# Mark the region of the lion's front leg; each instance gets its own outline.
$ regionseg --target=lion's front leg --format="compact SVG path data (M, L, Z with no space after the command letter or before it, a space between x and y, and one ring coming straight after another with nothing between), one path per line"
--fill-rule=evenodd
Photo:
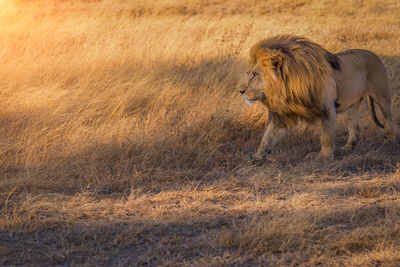
M281 138L285 136L288 130L285 128L276 127L272 120L270 121L267 128L265 133L259 146L256 153L250 157L251 162L252 161L260 161L264 160L266 156L275 146L279 141Z
M325 161L329 161L334 159L335 141L336 119L336 112L332 110L328 114L328 118L324 119L323 118L321 122L322 126L321 143L321 150L319 154L318 159Z

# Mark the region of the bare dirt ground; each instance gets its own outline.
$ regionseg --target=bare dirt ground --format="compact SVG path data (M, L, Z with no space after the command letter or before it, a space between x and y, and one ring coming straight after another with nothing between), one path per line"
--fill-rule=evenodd
M286 136L262 166L250 166L246 159L257 147L264 131L267 115L262 105L247 106L235 87L240 74L246 68L248 51L252 44L263 38L279 34L292 34L308 37L335 53L352 47L373 50L383 61L388 71L392 93L392 113L397 128L400 122L400 3L394 0L340 1L285 0L281 1L185 1L124 1L120 0L78 1L43 1L1 0L0 5L0 158L0 265L118 265L217 266L223 265L304 266L400 266L400 140L383 144L384 133L373 124L364 102L360 114L361 141L352 151L342 149L348 137L341 115L338 119L336 160L324 166L315 161L319 150L319 127L302 124Z

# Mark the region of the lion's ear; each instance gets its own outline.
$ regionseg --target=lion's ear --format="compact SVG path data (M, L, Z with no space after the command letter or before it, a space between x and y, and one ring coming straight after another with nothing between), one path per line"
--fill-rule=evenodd
M277 52L265 51L261 51L257 54L257 58L263 68L266 68L274 70L277 76L281 78L283 77L284 54Z
M283 71L284 57L281 55L276 55L271 58L271 64L278 77L282 77Z

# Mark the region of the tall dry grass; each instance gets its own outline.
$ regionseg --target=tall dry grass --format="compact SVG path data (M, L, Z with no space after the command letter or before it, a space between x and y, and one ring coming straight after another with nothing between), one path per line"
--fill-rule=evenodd
M374 128L363 107L360 122L363 139L353 152L340 150L346 139L345 129L339 118L336 160L327 166L320 166L313 161L319 149L319 128L301 125L282 141L267 163L260 167L247 166L246 159L256 148L263 132L267 117L261 105L246 107L235 88L238 77L247 64L247 51L253 43L267 36L279 34L294 34L308 37L334 52L349 48L368 48L380 56L388 70L393 97L394 124L399 125L400 85L400 4L396 1L325 1L297 0L273 1L123 1L113 0L91 1L44 1L2 0L0 4L0 180L0 263L5 264L100 264L123 265L131 264L174 265L270 264L275 265L398 265L400 260L399 165L400 147L398 143L382 144L383 132Z

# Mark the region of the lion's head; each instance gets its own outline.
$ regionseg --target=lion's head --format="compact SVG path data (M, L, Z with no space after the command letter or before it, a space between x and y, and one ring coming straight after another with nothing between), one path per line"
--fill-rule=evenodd
M300 120L305 120L309 122L315 122L326 115L326 111L323 106L322 99L327 77L331 74L332 68L339 68L339 62L337 57L324 49L319 45L304 38L284 35L286 36L278 36L263 40L255 44L250 51L250 65L247 72L243 76L240 83L239 91L249 104L255 101L260 101L268 107L273 120L278 125L289 127L293 126Z

